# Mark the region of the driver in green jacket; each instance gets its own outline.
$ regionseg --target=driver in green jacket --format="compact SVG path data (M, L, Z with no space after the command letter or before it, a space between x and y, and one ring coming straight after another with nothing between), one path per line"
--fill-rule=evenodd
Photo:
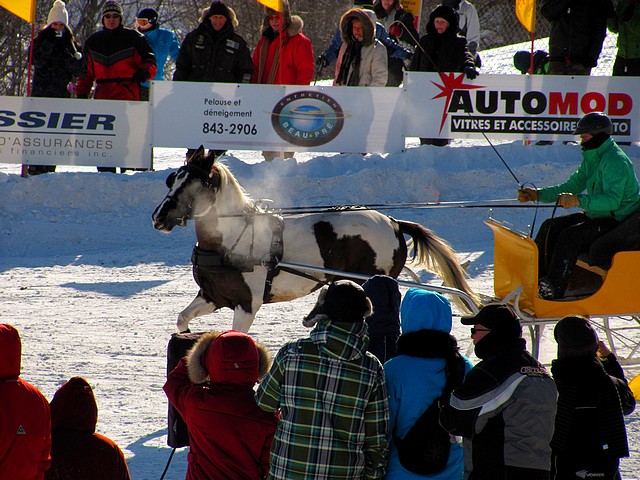
M522 202L530 201L553 202L564 208L580 207L583 211L546 220L541 226L535 239L539 253L539 278L538 293L541 298L551 300L563 297L574 265L579 255L589 250L590 245L598 238L617 227L621 221L640 208L640 188L631 161L611 137L613 128L610 118L602 112L592 112L585 115L578 123L574 133L580 135L583 159L578 169L562 184L538 189L530 188L520 188L517 199Z

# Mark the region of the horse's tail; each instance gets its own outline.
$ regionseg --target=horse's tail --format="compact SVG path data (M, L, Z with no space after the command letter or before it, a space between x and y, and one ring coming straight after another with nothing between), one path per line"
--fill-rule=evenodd
M455 288L464 292L478 305L480 301L478 296L471 288L466 279L467 274L461 266L453 249L446 241L427 228L415 222L396 220L401 232L412 237L414 244L414 256L412 261L424 267L442 278L446 286ZM454 302L467 313L471 310L460 297L454 296Z

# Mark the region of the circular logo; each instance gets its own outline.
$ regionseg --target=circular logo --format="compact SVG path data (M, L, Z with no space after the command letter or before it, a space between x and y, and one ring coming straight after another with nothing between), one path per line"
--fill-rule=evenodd
M294 145L309 147L324 145L337 137L344 125L345 116L341 107L333 98L321 92L313 91L299 91L288 95L279 100L272 111L271 117L273 128L282 139Z

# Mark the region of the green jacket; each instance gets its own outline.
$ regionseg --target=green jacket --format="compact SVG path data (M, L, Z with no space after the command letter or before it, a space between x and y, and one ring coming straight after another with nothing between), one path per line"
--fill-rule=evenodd
M589 218L596 218L613 217L620 221L640 208L640 190L633 166L629 158L617 145L612 138L608 138L598 149L582 151L583 159L577 171L572 174L567 181L559 185L542 188L538 190L540 202L555 202L559 194L564 193L578 194L581 207Z
M610 31L618 34L617 43L617 56L626 59L640 59L640 4L630 5L629 0L620 0L616 7L616 15L608 19L607 24ZM627 11L628 6L632 9Z
M261 408L268 411L280 410L280 419L271 449L269 478L286 480L326 479L339 480L380 479L384 477L388 448L387 437L389 416L387 392L383 368L378 359L366 351L368 343L366 323L331 322L325 316L312 331L310 337L286 344L280 349L269 372L262 380L256 393L256 401Z

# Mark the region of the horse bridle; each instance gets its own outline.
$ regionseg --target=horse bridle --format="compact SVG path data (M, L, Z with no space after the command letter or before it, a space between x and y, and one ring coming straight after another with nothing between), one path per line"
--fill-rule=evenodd
M209 180L211 179L210 174L207 170L193 163L187 163L179 168L178 170L168 175L165 182L167 187L171 189L176 177L180 174L181 171L185 171L188 173L195 173L201 181L204 187L209 190L214 191L218 188ZM187 221L204 215L210 210L211 206L203 214L194 215L193 210L193 203L189 203L186 205L187 213L185 216L178 218L180 226L186 226ZM182 203L175 198L171 197L173 201L179 204Z

